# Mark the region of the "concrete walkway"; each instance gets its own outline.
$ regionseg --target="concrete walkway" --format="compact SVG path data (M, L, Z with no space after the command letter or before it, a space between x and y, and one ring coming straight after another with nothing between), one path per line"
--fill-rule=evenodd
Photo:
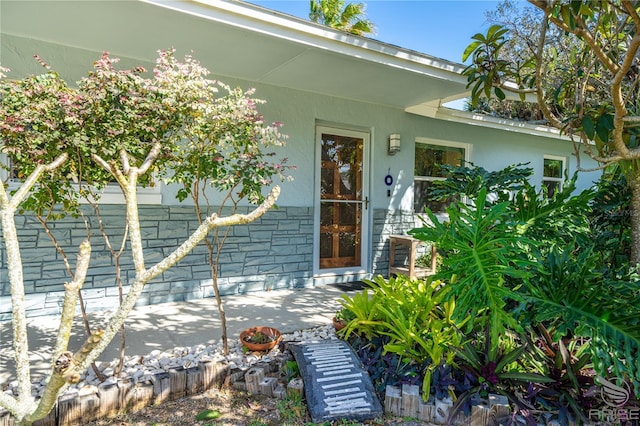
M330 285L311 288L272 291L222 297L226 314L229 339L237 339L242 330L257 325L267 325L275 327L284 333L329 324L336 310L340 308L341 294L353 294L348 284L338 286ZM144 306L133 309L126 322L126 355L145 355L156 349L164 351L175 347L217 343L221 337L220 320L214 298L200 300ZM36 317L28 320L30 354L32 365L32 378L36 379L49 369L52 349L55 341L59 317ZM12 331L10 322L2 322L0 326L0 387L15 379L13 362ZM75 322L69 349L76 352L85 338L84 330L79 315ZM98 360L110 361L118 357L120 340L117 335ZM89 313L92 327L99 327L106 322L110 312Z

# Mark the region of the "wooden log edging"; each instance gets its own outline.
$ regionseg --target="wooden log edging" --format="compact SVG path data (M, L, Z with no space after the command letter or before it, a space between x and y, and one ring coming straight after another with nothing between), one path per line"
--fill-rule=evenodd
M219 387L226 383L234 388L256 394L262 394L283 399L292 394L302 395L304 384L302 379L294 379L286 386L271 374L281 371L282 360L274 360L268 363L259 363L248 368L231 370L227 361L202 361L195 367L174 369L157 373L149 381L134 383L129 379L123 379L113 383L104 383L97 387L88 385L80 389L60 396L54 408L47 417L34 423L34 426L71 426L107 417L112 417L127 411L137 411L149 405L202 393L214 387ZM400 386L387 386L384 407L385 413L400 417L408 417L435 424L445 424L454 403L450 400L431 400L426 403L422 401L418 385L404 385ZM495 424L496 419L509 415L511 411L507 399L500 395L491 395L485 405L473 406L470 416L458 415L453 424L457 426L486 426ZM15 426L15 422L8 412L0 408L0 426Z
M427 402L422 401L418 386L405 384L401 387L395 386L386 386L384 407L386 412L399 417L417 418L419 420L439 425L446 423L453 406L453 401L449 399L436 400L432 398ZM453 422L454 426L485 426L494 425L497 419L510 415L511 411L507 398L501 395L489 395L489 399L483 404L473 406L469 416L462 414L457 415Z
M59 396L55 408L44 418L35 422L33 426L68 426L82 424L106 417L112 417L127 411L136 411L152 404L157 404L191 395L196 395L215 387L220 387L226 382L229 375L229 364L225 361L201 361L198 366L186 369L181 367L159 372L153 375L149 381L134 383L129 379L122 379L115 382L106 382L98 386L87 385L78 390L74 390ZM9 412L0 408L0 426L15 426L15 420L10 416Z

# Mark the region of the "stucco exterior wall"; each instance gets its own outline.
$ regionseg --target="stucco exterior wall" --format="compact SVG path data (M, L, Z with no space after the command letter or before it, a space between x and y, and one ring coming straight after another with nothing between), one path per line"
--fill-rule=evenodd
M449 141L469 144L471 148L470 161L489 170L498 170L515 163L528 163L534 169L533 184L541 185L544 154L565 157L570 176L577 168L571 142L555 137L541 137L515 131L500 130L473 125L429 118L386 107L316 94L232 79L224 76L219 79L232 86L257 89L255 96L268 101L259 107L267 121L281 121L284 125L282 131L289 136L286 147L277 151L280 157L286 157L291 165L298 167L291 174L295 181L282 184L282 192L277 204L287 206L314 206L314 171L317 166L315 155L315 125L320 124L368 132L371 136L370 197L373 208L412 210L413 187L414 149L416 138L426 138L435 141ZM579 175L578 190L589 188L599 177L599 172L584 172ZM388 136L394 133L401 134L401 151L392 156L387 154ZM175 189L167 188L162 201L166 204L176 204ZM387 188L383 180L388 172L394 177L394 184L391 188L391 197L387 197ZM589 159L583 158L582 168L591 168L595 163Z

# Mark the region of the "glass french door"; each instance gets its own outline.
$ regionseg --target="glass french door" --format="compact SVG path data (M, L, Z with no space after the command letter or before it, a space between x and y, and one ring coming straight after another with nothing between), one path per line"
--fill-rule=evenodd
M317 250L317 265L320 270L348 268L353 271L361 271L365 268L366 250L366 234L364 230L369 204L365 174L365 152L368 135L364 133L327 128L318 128L318 141L320 154L319 189L319 216L317 222L318 245Z

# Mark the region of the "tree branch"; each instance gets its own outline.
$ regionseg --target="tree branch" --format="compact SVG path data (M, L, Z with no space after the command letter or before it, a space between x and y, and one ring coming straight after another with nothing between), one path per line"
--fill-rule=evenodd
M104 169L110 173L116 180L121 188L126 187L127 183L127 179L125 175L113 164L113 165L108 162L98 155L96 154L92 154L92 159L99 165Z
M130 170L130 166L129 159L127 153L123 148L120 152L120 155L122 164L122 168L123 174L128 175Z
M622 1L622 6L627 14L630 16L636 28L636 35L640 29L640 17L637 12L634 5L631 2L627 1Z
M59 167L67 160L68 156L65 152L50 163L45 165L38 165L34 171L27 177L16 192L14 194L11 199L10 205L13 210L17 209L18 205L26 199L34 185L35 185L43 173L46 172L51 171Z
M143 163L139 168L139 175L144 175L157 159L162 147L162 143L156 142L151 149Z
M636 34L631 40L626 54L622 63L618 71L615 75L611 83L611 90L612 102L615 108L614 123L614 128L612 132L613 145L618 153L623 156L628 156L630 152L623 139L624 125L624 119L628 114L622 91L622 81L633 64L635 60L636 53L640 45L640 35Z
M67 158L66 154L62 154L52 162L46 165L38 165L10 200L4 186L0 184L0 214L2 222L2 229L6 252L7 272L10 285L11 298L14 357L16 364L16 376L18 384L17 409L20 418L35 409L35 402L31 392L31 387L28 340L26 321L25 298L23 267L14 215L19 205L27 196L32 188L44 172L53 170L63 164Z
M216 227L248 223L254 221L264 214L275 204L280 192L280 188L275 186L261 205L248 214L237 214L221 218L215 213L209 216L191 235L186 241L171 254L148 270L143 274L137 276L123 302L109 322L100 341L92 349L85 359L76 367L76 371L82 372L100 355L118 331L128 315L133 308L146 283L175 264L183 258L205 238L210 230Z
M71 333L78 293L81 289L84 283L90 262L91 252L91 245L87 239L80 244L77 262L74 277L71 283L66 283L59 328L53 355L54 360L58 358L63 352L67 351L67 348Z
M537 48L536 57L537 57L535 69L536 79L535 85L538 105L543 114L548 120L550 125L558 129L563 129L563 123L555 115L544 100L544 90L542 86L543 76L543 54L546 37L547 22L546 19L541 24L540 35Z
M616 73L619 67L614 61L612 61L600 47L590 32L584 28L584 22L579 17L573 16L576 18L576 22L583 25L572 28L561 20L553 16L551 4L545 0L527 0L534 6L542 10L549 21L553 22L556 26L564 31L575 35L581 38L592 50L606 68L612 73Z

